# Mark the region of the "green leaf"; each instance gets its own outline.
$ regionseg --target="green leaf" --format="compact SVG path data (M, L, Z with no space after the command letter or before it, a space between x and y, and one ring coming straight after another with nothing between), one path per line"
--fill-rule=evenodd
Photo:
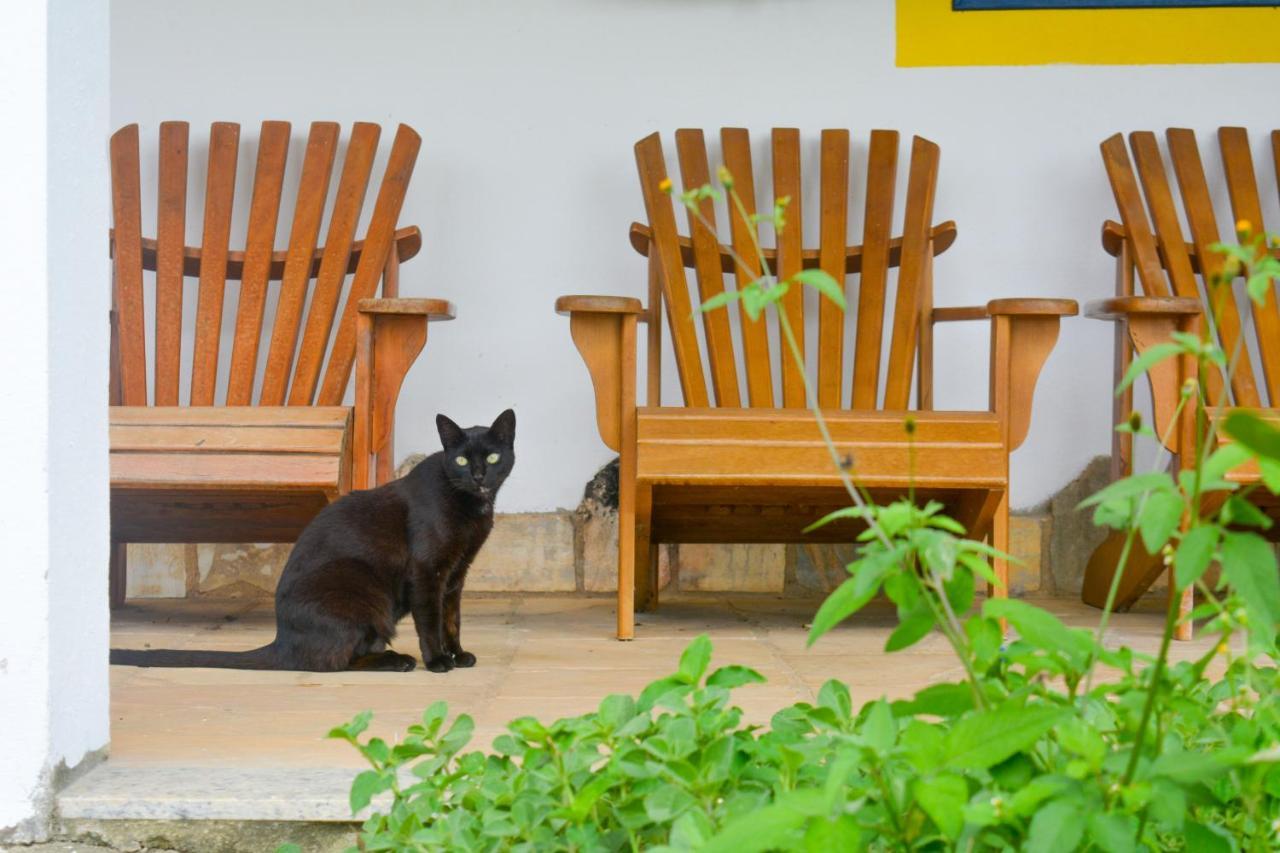
M1161 472L1150 472L1123 478L1107 486L1080 502L1076 509L1085 508L1115 499L1136 497L1146 492L1170 491L1175 488L1173 480L1169 474Z
M732 689L752 683L766 683L765 677L755 670L750 668L738 665L730 665L718 669L709 676L706 682L707 687L721 687L727 689Z
M793 832L804 824L810 816L821 815L826 805L822 792L814 789L801 789L784 794L771 804L751 811L730 822L702 848L702 853L749 853L788 847L788 840Z
M959 769L985 769L1000 763L1031 746L1069 714L1062 708L1041 705L1025 707L1005 703L995 709L975 713L960 720L950 732L947 739L947 766Z
M349 801L353 815L367 807L374 796L390 787L390 777L373 770L367 770L358 774L352 783L349 796Z
M1216 525L1209 524L1195 527L1185 533L1179 543L1174 555L1175 581L1179 589L1184 589L1199 579L1204 573L1212 561L1217 547L1220 530Z
M1229 835L1216 827L1210 827L1200 823L1191 822L1186 824L1184 831L1185 850L1200 853L1233 853L1234 848Z
M329 738L349 740L354 743L358 736L367 729L374 714L370 709L359 713L348 723L330 730L327 736Z
M1115 393L1119 397L1138 377L1160 362L1180 354L1184 348L1175 343L1167 342L1151 346L1131 363L1125 375L1117 387Z
M1111 813L1095 812L1088 817L1088 832L1090 840L1106 853L1129 853L1138 849L1135 839L1138 831L1138 821L1135 816L1119 813Z
M600 704L597 715L601 723L611 730L619 728L633 718L636 713L636 703L631 696L623 694L614 694L605 697Z
M828 513L803 529L803 533L809 533L837 520L852 518L864 519L870 516L874 516L874 512L855 506L839 508Z
M806 645L811 647L816 640L863 607L874 597L877 587L873 586L859 594L856 578L850 578L837 587L826 599L815 614Z
M1256 415L1247 411L1235 410L1229 414L1222 425L1223 431L1250 451L1260 457L1280 461L1280 431Z
M871 703L866 712L866 716L860 728L860 733L867 745L880 755L887 753L891 750L896 740L897 730L897 724L888 703L882 699Z
M712 644L707 634L702 634L693 640L682 653L678 669L678 676L688 684L696 684L701 680L708 666L712 652Z
M804 838L805 848L809 853L829 853L829 851L851 851L863 849L862 832L854 815L844 814L834 819L820 819L811 821L806 829Z
M1055 800L1048 803L1035 814L1031 821L1024 850L1028 853L1058 853L1077 849L1084 835L1084 824L1079 806L1073 802L1065 800Z
M448 703L442 700L437 700L430 705L423 711L422 718L422 723L428 735L434 737L439 730L448 712Z
M1148 553L1155 554L1166 544L1181 522L1185 507L1181 497L1177 492L1161 491L1150 494L1144 503L1139 521L1139 531L1144 545Z
M1150 767L1150 777L1155 778L1167 778L1180 783L1189 784L1208 780L1237 765L1244 763L1250 757L1250 750L1242 747L1230 747L1223 749L1217 749L1212 752L1166 752L1159 755Z
M968 787L963 778L955 775L941 775L928 778L918 778L913 785L913 792L916 800L927 815L948 838L955 839L964 827L963 809L968 799Z
M1088 653L1089 640L1072 632L1057 618L1044 609L1017 599L991 598L983 604L983 615L992 618L1004 618L1015 628L1021 638L1037 648L1073 655Z
M1229 531L1223 535L1221 554L1223 575L1243 601L1249 617L1250 636L1269 646L1275 639L1277 627L1280 623L1280 571L1273 548L1266 540L1254 533Z
M440 741L440 748L443 753L455 753L461 750L469 742L474 730L474 721L472 717L466 714L461 714L454 721L448 732Z
M302 849L298 844L290 843L286 843L278 846L276 849L275 853L302 853Z
M715 295L701 303L696 311L704 313L723 307L741 297L742 293L736 290L725 290L720 293Z
M848 687L842 682L835 679L830 679L823 684L819 691L817 699L820 707L828 708L835 712L837 719L843 722L849 720L852 715L852 700Z
M974 696L972 688L967 684L959 684L939 683L919 690L912 699L895 701L892 705L894 714L899 717L913 717L919 715L929 715L946 718L956 717L974 708Z
M645 812L652 821L660 823L668 822L694 805L695 801L692 795L687 791L674 785L668 784L647 795L644 799Z
M886 642L885 647L885 652L894 652L911 646L918 642L930 633L935 624L935 617L933 611L925 599L921 599L914 608L906 616L902 618L897 628L891 633Z
M1248 461L1253 455L1240 443L1221 444L1205 461L1202 471L1204 479L1210 481L1217 481L1223 479L1227 473Z
M535 743L545 741L549 735L548 731L536 718L529 716L523 716L510 721L506 727L522 738Z
M1273 524L1272 520L1247 498L1239 494L1233 494L1228 498L1221 511L1221 523L1225 526L1244 526L1257 528L1265 530L1270 528Z
M847 308L843 289L832 276L823 270L815 268L798 272L793 276L793 280L813 287L843 310Z

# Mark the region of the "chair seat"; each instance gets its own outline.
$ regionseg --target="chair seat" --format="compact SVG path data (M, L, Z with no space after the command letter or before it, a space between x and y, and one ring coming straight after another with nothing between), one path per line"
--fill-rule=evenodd
M113 537L120 542L194 542L291 541L319 510L349 488L350 458L347 445L352 411L345 407L112 407L110 417L110 465Z
M800 486L837 487L842 483L810 411L802 409L743 409L648 407L637 409L637 479L655 484L676 485ZM869 488L913 485L924 488L1002 489L1008 484L1007 452L997 415L987 412L833 411L823 412L840 455L852 461L851 470L859 484ZM909 435L905 426L908 418L914 420L914 432Z

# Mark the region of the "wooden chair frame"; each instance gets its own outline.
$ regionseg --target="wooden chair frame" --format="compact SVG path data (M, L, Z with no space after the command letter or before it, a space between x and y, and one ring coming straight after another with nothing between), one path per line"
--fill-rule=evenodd
M1173 190L1156 135L1148 131L1132 132L1128 138L1116 133L1101 144L1102 156L1122 222L1106 221L1101 232L1103 249L1116 259L1115 297L1088 303L1086 315L1115 323L1114 381L1117 385L1136 356L1169 339L1174 331L1197 332L1208 327L1226 353L1242 352L1229 386L1218 371L1205 378L1210 419L1220 420L1235 406L1280 414L1280 314L1273 291L1264 305L1251 306L1256 334L1251 348L1234 299L1217 298L1211 306L1212 324L1204 309L1210 279L1221 271L1223 258L1209 247L1234 231L1234 224L1218 228L1208 181L1194 130L1173 127L1166 132L1167 153L1192 239L1185 239ZM1170 454L1175 471L1193 464L1195 433L1194 414L1186 409L1175 423L1183 383L1196 377L1194 361L1187 358L1163 362L1148 372L1155 431ZM1221 127L1217 135L1234 221L1247 220L1256 231L1264 228L1250 144L1245 128ZM1082 597L1087 604L1104 607L1122 554L1124 536L1113 533L1093 552L1086 568ZM1117 585L1115 608L1128 610L1166 569L1161 556L1148 554L1137 539ZM1133 473L1133 435L1113 432L1111 476L1113 480ZM1114 399L1114 422L1122 423L1134 408L1133 385ZM1253 498L1272 518L1280 518L1280 508L1266 490L1256 490ZM1260 480L1256 466L1245 466L1227 475L1236 482L1253 485ZM1183 617L1193 609L1194 592L1188 588L1178 605ZM1214 512L1227 493L1211 493L1205 511ZM1272 153L1280 165L1280 130L1271 133ZM1264 370L1259 378L1248 356L1252 350ZM1190 639L1191 624L1183 621L1177 638Z
M766 328L743 319L740 332L747 393L742 392L727 311L703 314L705 347L696 339L686 267L697 271L699 301L723 291L729 273L740 288L761 274L750 250L750 225L732 215L730 245L690 215L690 237L677 234L671 200L659 189L667 176L660 137L655 133L635 145L649 225L632 224L631 244L648 259L648 308L634 297L566 296L556 300L595 385L597 430L606 445L620 454L618 639L634 636L634 610L656 606L656 543L665 542L853 541L855 527L835 524L807 537L802 528L825 511L848 502L814 424L797 369L782 352L773 367ZM972 533L1008 550L1008 455L1027 435L1036 379L1057 338L1060 317L1077 312L1071 300L1005 299L972 308L934 308L932 296L933 259L955 241L955 223L931 224L939 148L921 137L913 140L903 232L891 236L898 133L878 130L871 134L864 244L847 246L849 132L831 129L822 133L821 244L815 251L801 247L799 132L783 128L772 133L774 197L793 199L779 245L764 251L775 272L786 278L803 268L823 268L840 281L859 274L857 333L848 406L844 404L843 316L824 300L819 310L816 392L838 446L855 460L857 480L879 499L897 496L914 487L918 496L939 498ZM986 320L991 326L990 405L986 412L933 411L933 328L939 322ZM749 213L756 209L748 131L730 127L721 131L722 155ZM703 132L683 129L675 134L682 176L688 188L705 183L710 174ZM666 316L684 395L683 405L661 404L662 318ZM881 399L879 385L887 277L891 267L899 269L887 378ZM647 406L637 406L637 324L647 325ZM793 291L781 302L799 336L805 333L803 295ZM1007 566L996 562L1001 595L1007 590ZM704 221L715 222L710 200L701 207ZM916 423L914 436L903 429L909 413ZM917 392L915 409L909 404L914 373Z
M159 128L159 174L155 239L143 236L138 125L122 127L111 139L114 226L110 233L113 279L111 386L113 552L110 589L113 606L124 602L126 542L230 542L291 541L320 508L345 492L387 482L394 472L394 411L403 380L426 342L429 321L452 320L455 309L445 300L399 298L400 265L417 254L423 242L418 227L396 228L422 139L407 125L398 126L364 237L355 237L381 133L377 125L357 122L348 137L324 246L319 243L341 131L335 122L315 122L309 128L287 249L274 249L291 128L287 122L267 121L261 125L244 251L229 249L240 125L219 121L211 127L201 246L185 246L189 125L165 121ZM180 400L184 282L197 279L196 319L187 399ZM226 282L238 290L232 349L224 384L219 376ZM147 274L154 278L154 355L148 371L145 296ZM265 306L274 289L276 312L261 370ZM355 405L342 405L354 371Z

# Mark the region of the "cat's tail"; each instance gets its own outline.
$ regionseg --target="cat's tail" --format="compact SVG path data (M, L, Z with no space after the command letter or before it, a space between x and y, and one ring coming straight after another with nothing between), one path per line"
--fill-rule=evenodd
M241 651L151 649L144 650L110 649L110 663L114 665L177 668L218 668L248 670L271 670L280 668L276 644L272 643L257 649Z

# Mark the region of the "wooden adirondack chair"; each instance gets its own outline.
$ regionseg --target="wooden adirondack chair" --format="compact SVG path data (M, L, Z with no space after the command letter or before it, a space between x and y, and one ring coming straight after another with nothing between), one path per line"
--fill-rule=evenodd
M210 134L201 246L185 246L189 130L185 121L160 125L156 238L143 237L138 126L125 126L111 138L114 228L111 233L113 283L110 451L112 536L111 599L114 607L125 599L125 542L290 542L322 507L347 490L385 481L392 476L394 410L402 380L426 341L428 320L452 319L454 309L446 300L397 298L399 264L418 253L422 240L417 227L395 229L421 142L416 131L399 126L363 240L355 237L380 136L378 124L356 123L351 131L323 246L317 246L341 131L335 122L312 123L305 148L286 250L274 250L290 132L289 123L269 120L261 126L244 251L229 251L240 128L236 123L214 123ZM229 359L222 356L224 300L229 279L238 293ZM195 339L183 347L183 314L195 296ZM260 370L267 298L274 300L275 318ZM343 405L353 367L356 374L355 406ZM189 357L189 392L181 399L183 364ZM154 306L154 334L148 335L144 305ZM149 371L147 347L155 349Z
M1217 134L1234 220L1220 227L1216 221L1208 178L1193 130L1174 128L1166 132L1167 149L1192 239L1186 240L1156 135L1145 131L1129 134L1132 161L1123 136L1116 133L1101 144L1102 156L1122 221L1103 224L1102 247L1116 259L1116 296L1088 304L1087 315L1116 322L1115 380L1119 382L1135 354L1168 339L1172 332L1198 330L1206 320L1202 294L1209 292L1209 280L1222 269L1223 258L1208 248L1221 239L1233 241L1234 221L1247 220L1256 232L1264 228L1256 178L1246 129L1223 126ZM1252 305L1254 335L1242 325L1235 299L1214 299L1211 308L1218 341L1228 354L1240 352L1229 387L1220 372L1207 377L1211 418L1224 418L1231 406L1270 409L1280 417L1280 313L1272 292L1263 306ZM1156 430L1180 466L1195 442L1192 416L1172 425L1183 381L1195 375L1194 363L1168 361L1149 372ZM1116 534L1104 541L1089 559L1084 580L1083 601L1095 606L1104 606L1120 560L1124 537ZM1122 610L1131 606L1154 582L1165 568L1159 555L1148 554L1137 539L1120 580L1115 605ZM1112 476L1116 478L1132 473L1132 434L1113 433ZM1132 387L1114 401L1116 422L1122 422L1133 408ZM1280 517L1280 508L1264 488L1252 496L1272 517ZM1259 482L1256 466L1234 470L1228 477L1243 484ZM1184 615L1193 608L1192 590L1188 590L1179 606ZM1280 130L1270 136L1276 161L1280 165ZM1190 638L1190 623L1180 628L1180 638ZM1222 501L1227 493L1213 493L1205 500ZM1264 369L1260 378L1254 371L1255 362ZM1135 294L1135 272L1142 294Z
M855 529L836 524L806 536L802 529L825 512L849 502L806 403L800 373L764 325L740 316L740 346L735 346L734 320L725 309L693 316L694 305L724 291L727 274L741 287L758 277L747 221L731 216L728 242L750 266L743 268L713 231L689 216L691 238L678 235L672 200L659 189L667 174L660 137L654 133L635 147L649 225L632 225L631 243L649 262L648 308L632 297L564 296L557 301L594 382L598 430L606 445L620 452L618 637L633 637L633 609L656 605L656 542L852 541ZM1070 300L996 300L977 308L933 308L932 259L955 241L955 223L932 224L939 148L922 137L913 139L902 232L892 235L899 138L896 131L871 132L862 245L847 245L850 137L847 130L825 130L821 136L820 246L802 247L800 134L792 128L772 132L773 198L791 197L787 227L766 256L784 278L803 268L822 268L840 281L860 275L860 287L847 315L823 299L817 319L816 393L841 453L848 454L857 480L879 499L903 495L913 482L920 499L939 499L976 537L988 536L1003 550L1008 540L1008 454L1026 438L1035 381L1058 335L1059 317L1077 311ZM934 323L983 319L991 322L991 404L986 412L933 411L932 361ZM750 214L757 204L748 131L732 128L720 131L723 159ZM702 130L679 130L675 138L684 185L697 187L709 179L708 155ZM660 399L661 320L664 303L684 400L664 407ZM648 323L647 406L636 406L636 322ZM781 304L799 335L805 335L805 297L796 289ZM888 317L889 270L897 268L897 286ZM883 388L881 354L886 333L890 344ZM852 358L843 352L846 328L855 335ZM697 295L691 295L685 268L697 272ZM714 225L716 212L708 200L701 212ZM909 412L916 422L913 436L904 427ZM911 409L913 376L918 403Z

